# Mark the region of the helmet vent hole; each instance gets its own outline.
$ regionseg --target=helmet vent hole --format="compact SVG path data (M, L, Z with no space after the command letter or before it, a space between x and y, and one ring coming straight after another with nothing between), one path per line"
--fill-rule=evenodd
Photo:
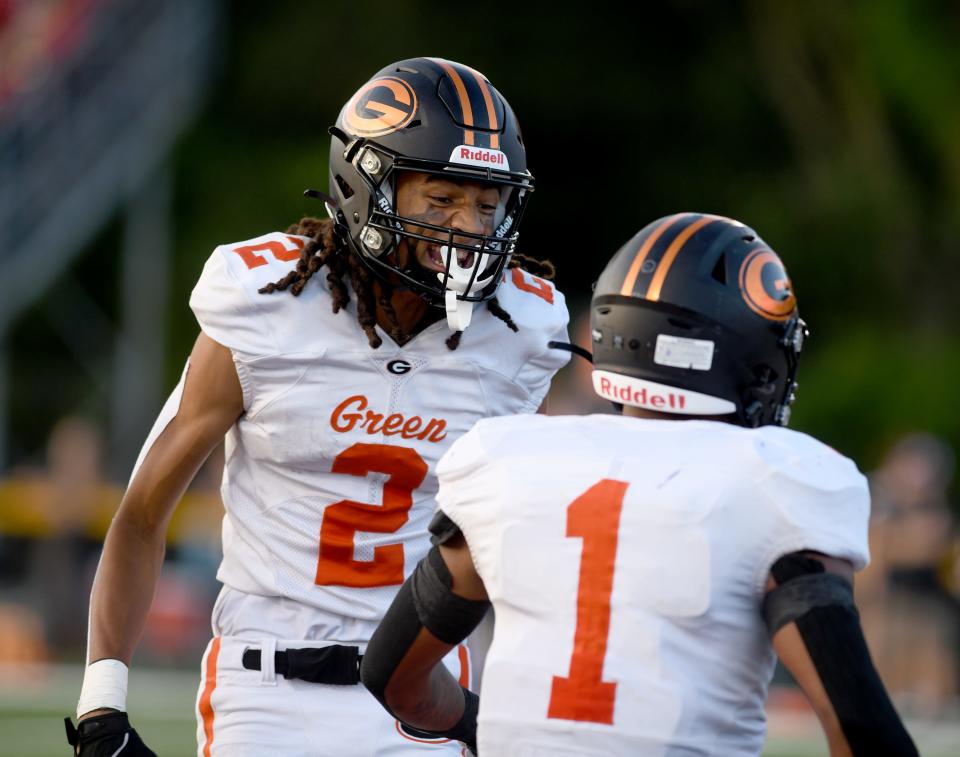
M726 274L725 256L721 255L714 267L711 274L713 279L725 286L727 282Z
M348 199L354 195L354 192L350 186L340 174L335 174L335 180L345 200Z
M410 129L418 127L422 125L422 121L419 119L413 119L404 129Z
M756 237L752 235L745 235L741 237L741 239L746 242L751 242L755 241Z
M420 73L416 69L408 67L402 66L398 66L396 69L397 72L404 72L414 74Z
M667 319L668 323L675 327L679 329L688 331L692 329L693 325L688 322L676 318L670 317Z

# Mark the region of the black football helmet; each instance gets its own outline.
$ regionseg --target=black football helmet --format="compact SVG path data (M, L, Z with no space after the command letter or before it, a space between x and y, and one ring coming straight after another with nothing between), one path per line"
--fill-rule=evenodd
M795 294L783 264L766 243L749 227L725 217L695 213L682 213L657 220L641 230L614 255L597 281L591 303L591 321L595 391L604 398L661 412L711 416L734 415L739 424L749 427L788 423L795 392L798 360L808 330L798 314Z
M330 180L329 191L336 206L327 208L352 249L373 273L383 278L392 274L433 304L450 307L452 297L465 304L491 299L515 245L523 209L535 182L527 169L525 149L517 121L508 103L481 73L461 64L437 58L415 58L394 63L381 70L352 96L331 128ZM423 172L459 180L488 183L501 190L493 234L473 234L402 217L396 213L396 177L401 170ZM444 273L422 269L413 259L400 268L395 252L403 237L443 243ZM457 249L473 255L453 255ZM410 231L413 225L424 233Z

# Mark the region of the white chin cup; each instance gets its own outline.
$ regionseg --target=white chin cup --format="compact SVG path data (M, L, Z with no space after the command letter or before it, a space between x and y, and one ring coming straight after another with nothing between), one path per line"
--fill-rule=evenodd
M457 255L457 248L444 245L440 247L440 256L449 274L446 283L446 288L461 294L468 294L482 289L491 281L492 277L480 278L480 273L485 270L490 261L490 257L487 253L481 254L478 264L463 268L459 263ZM478 273L471 287L470 282L471 275L475 268ZM446 275L442 272L437 272L438 280L443 283ZM471 251L475 257L476 252Z
M446 277L442 271L437 273L438 280L442 283L446 280L445 306L448 326L452 331L464 331L471 321L474 302L460 300L458 296L481 290L493 279L492 275L485 278L479 278L479 273L485 269L491 260L488 254L480 254L478 263L466 267L460 266L457 254L457 248L444 245L440 247L440 256L448 272ZM474 270L478 271L478 276L470 286L470 278ZM471 252L475 256L477 252Z

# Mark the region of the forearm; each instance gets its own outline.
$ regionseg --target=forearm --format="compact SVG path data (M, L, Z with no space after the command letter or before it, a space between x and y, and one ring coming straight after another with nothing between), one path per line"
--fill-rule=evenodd
M109 529L92 590L88 650L88 663L105 658L118 659L128 665L144 628L164 558L167 527L176 505L212 446L214 439L201 434L196 428L197 424L177 418L172 421L156 441L133 480Z
M174 509L196 473L213 448L243 411L243 398L230 351L201 334L193 350L188 370L168 401L145 446L128 489L109 530L92 590L88 635L88 663L77 711L84 721L107 710L125 710L128 667L145 625L164 558L167 528Z
M464 703L460 685L454 678L445 666L441 664L432 668L429 673L421 675L418 671L408 675L398 676L392 681L386 692L387 703L398 719L417 728L428 731L443 731L450 728L458 722L463 715Z
M143 631L162 565L165 551L165 527L145 529L120 512L112 523L106 539L91 593L88 662L106 658L119 660L128 665Z

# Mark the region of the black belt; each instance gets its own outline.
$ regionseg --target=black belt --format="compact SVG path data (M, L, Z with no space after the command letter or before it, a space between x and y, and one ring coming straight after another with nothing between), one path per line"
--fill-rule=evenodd
M354 685L360 682L359 668L362 656L356 646L333 645L325 647L313 648L289 649L275 652L275 671L286 678L304 680L310 682L337 685ZM251 670L261 670L261 649L248 649L243 652L242 663L245 668Z

